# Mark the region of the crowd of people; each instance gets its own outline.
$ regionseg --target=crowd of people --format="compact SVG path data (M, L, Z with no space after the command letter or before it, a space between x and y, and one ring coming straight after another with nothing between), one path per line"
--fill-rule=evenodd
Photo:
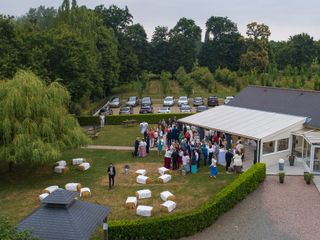
M242 172L242 163L244 159L244 146L240 137L234 145L233 143L234 148L232 148L232 141L230 136L216 131L204 131L204 129L196 127L192 127L179 122L175 118L171 119L169 118L167 121L163 120L159 122L157 126L153 128L149 128L149 124L145 122L140 123L140 129L143 137L137 137L134 144L134 149L133 156L146 157L150 150L150 148L157 148L158 154L162 156L164 152L164 167L174 170L183 169L187 173L197 173L201 165L210 167L210 176L215 178L217 174L217 164L221 163L222 159L219 159L221 149L224 149L224 158L227 172L235 171L238 172Z

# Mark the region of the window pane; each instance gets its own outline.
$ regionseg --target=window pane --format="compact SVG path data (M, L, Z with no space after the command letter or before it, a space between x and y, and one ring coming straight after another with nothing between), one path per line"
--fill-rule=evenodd
M271 142L267 142L263 143L263 154L267 154L272 153L275 151L275 141L269 141Z
M289 138L284 139L278 140L278 151L281 151L288 150L289 146Z

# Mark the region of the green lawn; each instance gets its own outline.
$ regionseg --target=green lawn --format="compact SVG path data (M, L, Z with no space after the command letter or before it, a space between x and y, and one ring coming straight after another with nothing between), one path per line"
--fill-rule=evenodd
M106 125L102 130L97 138L93 140L93 144L101 145L120 146L134 146L134 142L136 137L142 137L142 134L140 133L140 129L138 125L131 126L113 125Z
M130 152L80 149L76 151L71 151L65 152L62 159L67 160L70 164L71 159L77 157L84 157L93 165L87 172L81 172L70 166L71 171L65 175L53 174L51 165L34 171L29 171L21 169L17 169L13 174L2 174L0 178L0 213L9 217L10 222L17 223L41 205L37 197L45 187L52 185L58 185L62 187L69 182L80 182L82 186L89 187L93 194L91 198L85 199L88 201L112 207L111 219L133 219L138 218L135 214L135 210L127 210L124 206L125 201L128 196L134 196L136 191L147 187L152 191L154 197L150 200L144 200L142 204L150 204L154 206L156 216L161 215L159 206L161 202L159 195L161 191L168 190L172 192L176 195L177 208L175 212L186 211L200 205L233 180L236 176L223 173L219 174L216 180L209 178L209 167L201 167L198 174L183 177L177 172L173 172L173 180L167 184L158 184L156 180L158 176L157 168L162 166L162 158L159 158L155 152L150 153L148 157L144 159L132 157ZM118 172L116 179L116 188L109 192L107 188L106 168L111 161L115 164ZM149 172L148 176L155 180L153 184L147 185L140 185L135 182L135 176L134 171L139 168L145 168ZM124 164L130 164L131 168L129 175L124 175L122 171Z

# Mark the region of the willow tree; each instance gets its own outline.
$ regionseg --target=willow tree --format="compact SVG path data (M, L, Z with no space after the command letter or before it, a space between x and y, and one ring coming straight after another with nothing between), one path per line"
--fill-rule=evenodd
M67 108L70 98L68 91L63 86L56 82L52 83L48 86L32 73L23 71L19 71L12 80L4 81L0 82L0 162L7 162L11 171L14 164L28 164L34 166L43 165L52 161L59 159L63 150L75 148L87 144L89 141L87 137L82 131L75 118L69 114Z

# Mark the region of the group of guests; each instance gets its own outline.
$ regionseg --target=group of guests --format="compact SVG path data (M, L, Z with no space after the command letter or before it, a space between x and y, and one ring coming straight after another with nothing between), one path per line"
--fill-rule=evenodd
M230 144L229 148L226 135L218 132L210 131L205 134L204 130L195 127L191 127L176 121L176 119L169 119L166 121L163 120L158 123L157 127L149 129L146 123L140 125L142 132L143 138L141 139L137 137L134 144L135 150L133 153L134 156L146 157L151 148L157 147L158 153L160 156L165 150L164 159L164 167L174 170L178 170L182 167L188 173L197 173L199 169L200 165L206 166L210 166L210 176L215 178L218 172L217 165L219 162L219 153L220 149L227 149L229 150L225 153L226 171L230 172L231 171L242 172L242 163L244 159L244 147L240 138L238 140L234 149L232 149Z

